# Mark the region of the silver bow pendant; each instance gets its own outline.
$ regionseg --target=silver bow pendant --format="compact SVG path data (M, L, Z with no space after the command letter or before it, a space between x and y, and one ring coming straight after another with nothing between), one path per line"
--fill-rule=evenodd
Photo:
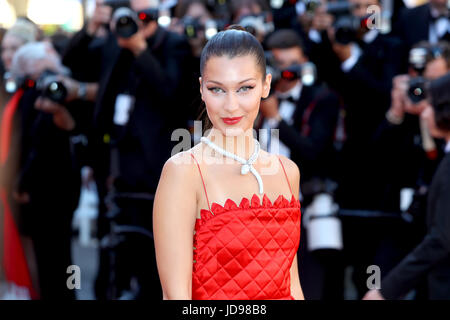
M243 175L247 175L245 174L249 173L250 169L250 165L248 164L243 164L241 168L241 174Z

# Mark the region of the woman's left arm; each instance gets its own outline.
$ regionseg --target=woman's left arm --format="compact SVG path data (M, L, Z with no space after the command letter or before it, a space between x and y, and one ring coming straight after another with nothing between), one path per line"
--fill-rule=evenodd
M289 182L292 188L292 192L297 200L298 198L300 185L300 172L298 166L291 160L283 156L282 157L282 161L285 166L289 179ZM295 300L304 300L304 297L299 277L298 268L298 264L297 253L294 258L290 269L291 287L291 294Z
M296 300L304 300L304 297L300 282L298 270L298 265L297 254L296 254L291 267L290 269L291 287L291 294L294 298Z

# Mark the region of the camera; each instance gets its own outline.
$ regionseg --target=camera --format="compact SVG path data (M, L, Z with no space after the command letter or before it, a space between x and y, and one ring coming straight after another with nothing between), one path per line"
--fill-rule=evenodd
M282 79L289 81L293 81L301 79L303 85L308 86L313 85L316 81L317 75L316 66L312 62L308 62L301 64L294 64L284 69L279 68L274 60L273 56L271 52L265 52L266 60L266 73L272 74L272 79L271 94L276 84L276 83Z
M65 85L55 73L50 71L45 71L37 80L35 83L35 89L39 92L41 96L49 99L57 103L62 104L64 103L68 95L68 91Z
M153 21L157 21L159 16L159 11L155 8L151 8L138 12L137 13L127 6L123 4L128 1L114 1L112 6L114 10L112 18L112 24L114 27L114 31L117 36L124 38L129 38L139 31L139 22L146 23ZM125 6L118 7L117 2Z
M428 86L428 81L423 78L423 77L422 78L421 76L410 79L408 88L407 93L407 94L409 98L413 103L417 103L427 98L428 94L427 90Z
M57 74L49 70L45 70L36 81L27 76L18 78L9 77L6 84L6 88L9 93L13 94L20 88L25 90L30 89L34 89L38 92L40 96L47 98L57 103L61 104L65 102L68 94L68 90Z
M199 31L205 31L205 39L209 40L216 34L225 27L225 23L218 20L209 19L203 25L198 18L194 18L189 16L184 16L181 21L184 26L184 33L188 39L192 39L197 38Z
M336 1L334 2L330 2L325 5L326 12L335 16L337 21L334 23L335 35L335 42L342 44L348 44L357 40L358 34L361 30L369 30L371 24L376 22L370 13L363 17L357 17L352 15L351 11L354 7L354 4L346 1ZM305 4L307 13L311 15L313 14L317 8L323 5L320 0L308 0Z
M184 33L188 39L190 39L197 38L199 30L204 30L204 27L200 22L198 18L194 18L190 16L184 16L181 21L184 27Z
M342 16L336 20L336 22L334 26L335 30L335 42L342 44L348 44L357 41L358 36L358 32L362 30L368 30L369 26L371 15L368 15L362 18L349 15L347 16Z
M427 64L433 57L438 57L441 53L438 47L433 47L429 48L423 47L417 47L411 49L409 53L409 65L413 70L417 72L418 76L410 79L407 91L407 94L409 98L413 103L417 103L427 98L428 81L422 76L424 72Z
M263 13L259 15L246 15L242 17L238 23L240 25L244 28L250 33L255 36L261 35L263 36L270 33L274 30L274 26L273 22L267 20L267 15Z

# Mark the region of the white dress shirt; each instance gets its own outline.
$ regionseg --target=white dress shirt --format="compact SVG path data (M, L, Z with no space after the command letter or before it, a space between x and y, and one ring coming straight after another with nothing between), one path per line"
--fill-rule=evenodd
M356 43L352 43L351 52L351 56L341 64L341 68L344 72L348 72L351 71L358 61L362 54L362 50ZM371 43L375 40L379 33L377 29L372 29L364 34L363 36L363 40L366 44L370 44Z
M438 42L440 38L446 34L448 32L450 32L450 22L448 18L446 17L442 17L437 19L434 23L432 21L429 25L429 41L433 44ZM431 15L435 17L436 17L440 14L433 8L431 8Z
M279 131L270 129L275 129L270 123L267 118L265 119L262 126L262 130L260 132L260 143L262 148L267 151L273 153L285 156L289 158L291 152L289 148L279 140ZM296 85L292 89L287 92L281 93L276 93L277 97L282 100L279 106L279 111L280 117L290 125L294 124L293 123L293 115L296 108L296 104L289 101L283 100L291 96L296 102L300 99L302 88L302 84L299 80Z

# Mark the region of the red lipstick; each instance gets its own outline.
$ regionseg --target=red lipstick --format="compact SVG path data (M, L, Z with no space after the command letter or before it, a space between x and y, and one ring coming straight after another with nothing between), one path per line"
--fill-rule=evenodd
M228 125L233 125L238 123L243 117L241 116L242 117L226 118L222 118L223 122Z

